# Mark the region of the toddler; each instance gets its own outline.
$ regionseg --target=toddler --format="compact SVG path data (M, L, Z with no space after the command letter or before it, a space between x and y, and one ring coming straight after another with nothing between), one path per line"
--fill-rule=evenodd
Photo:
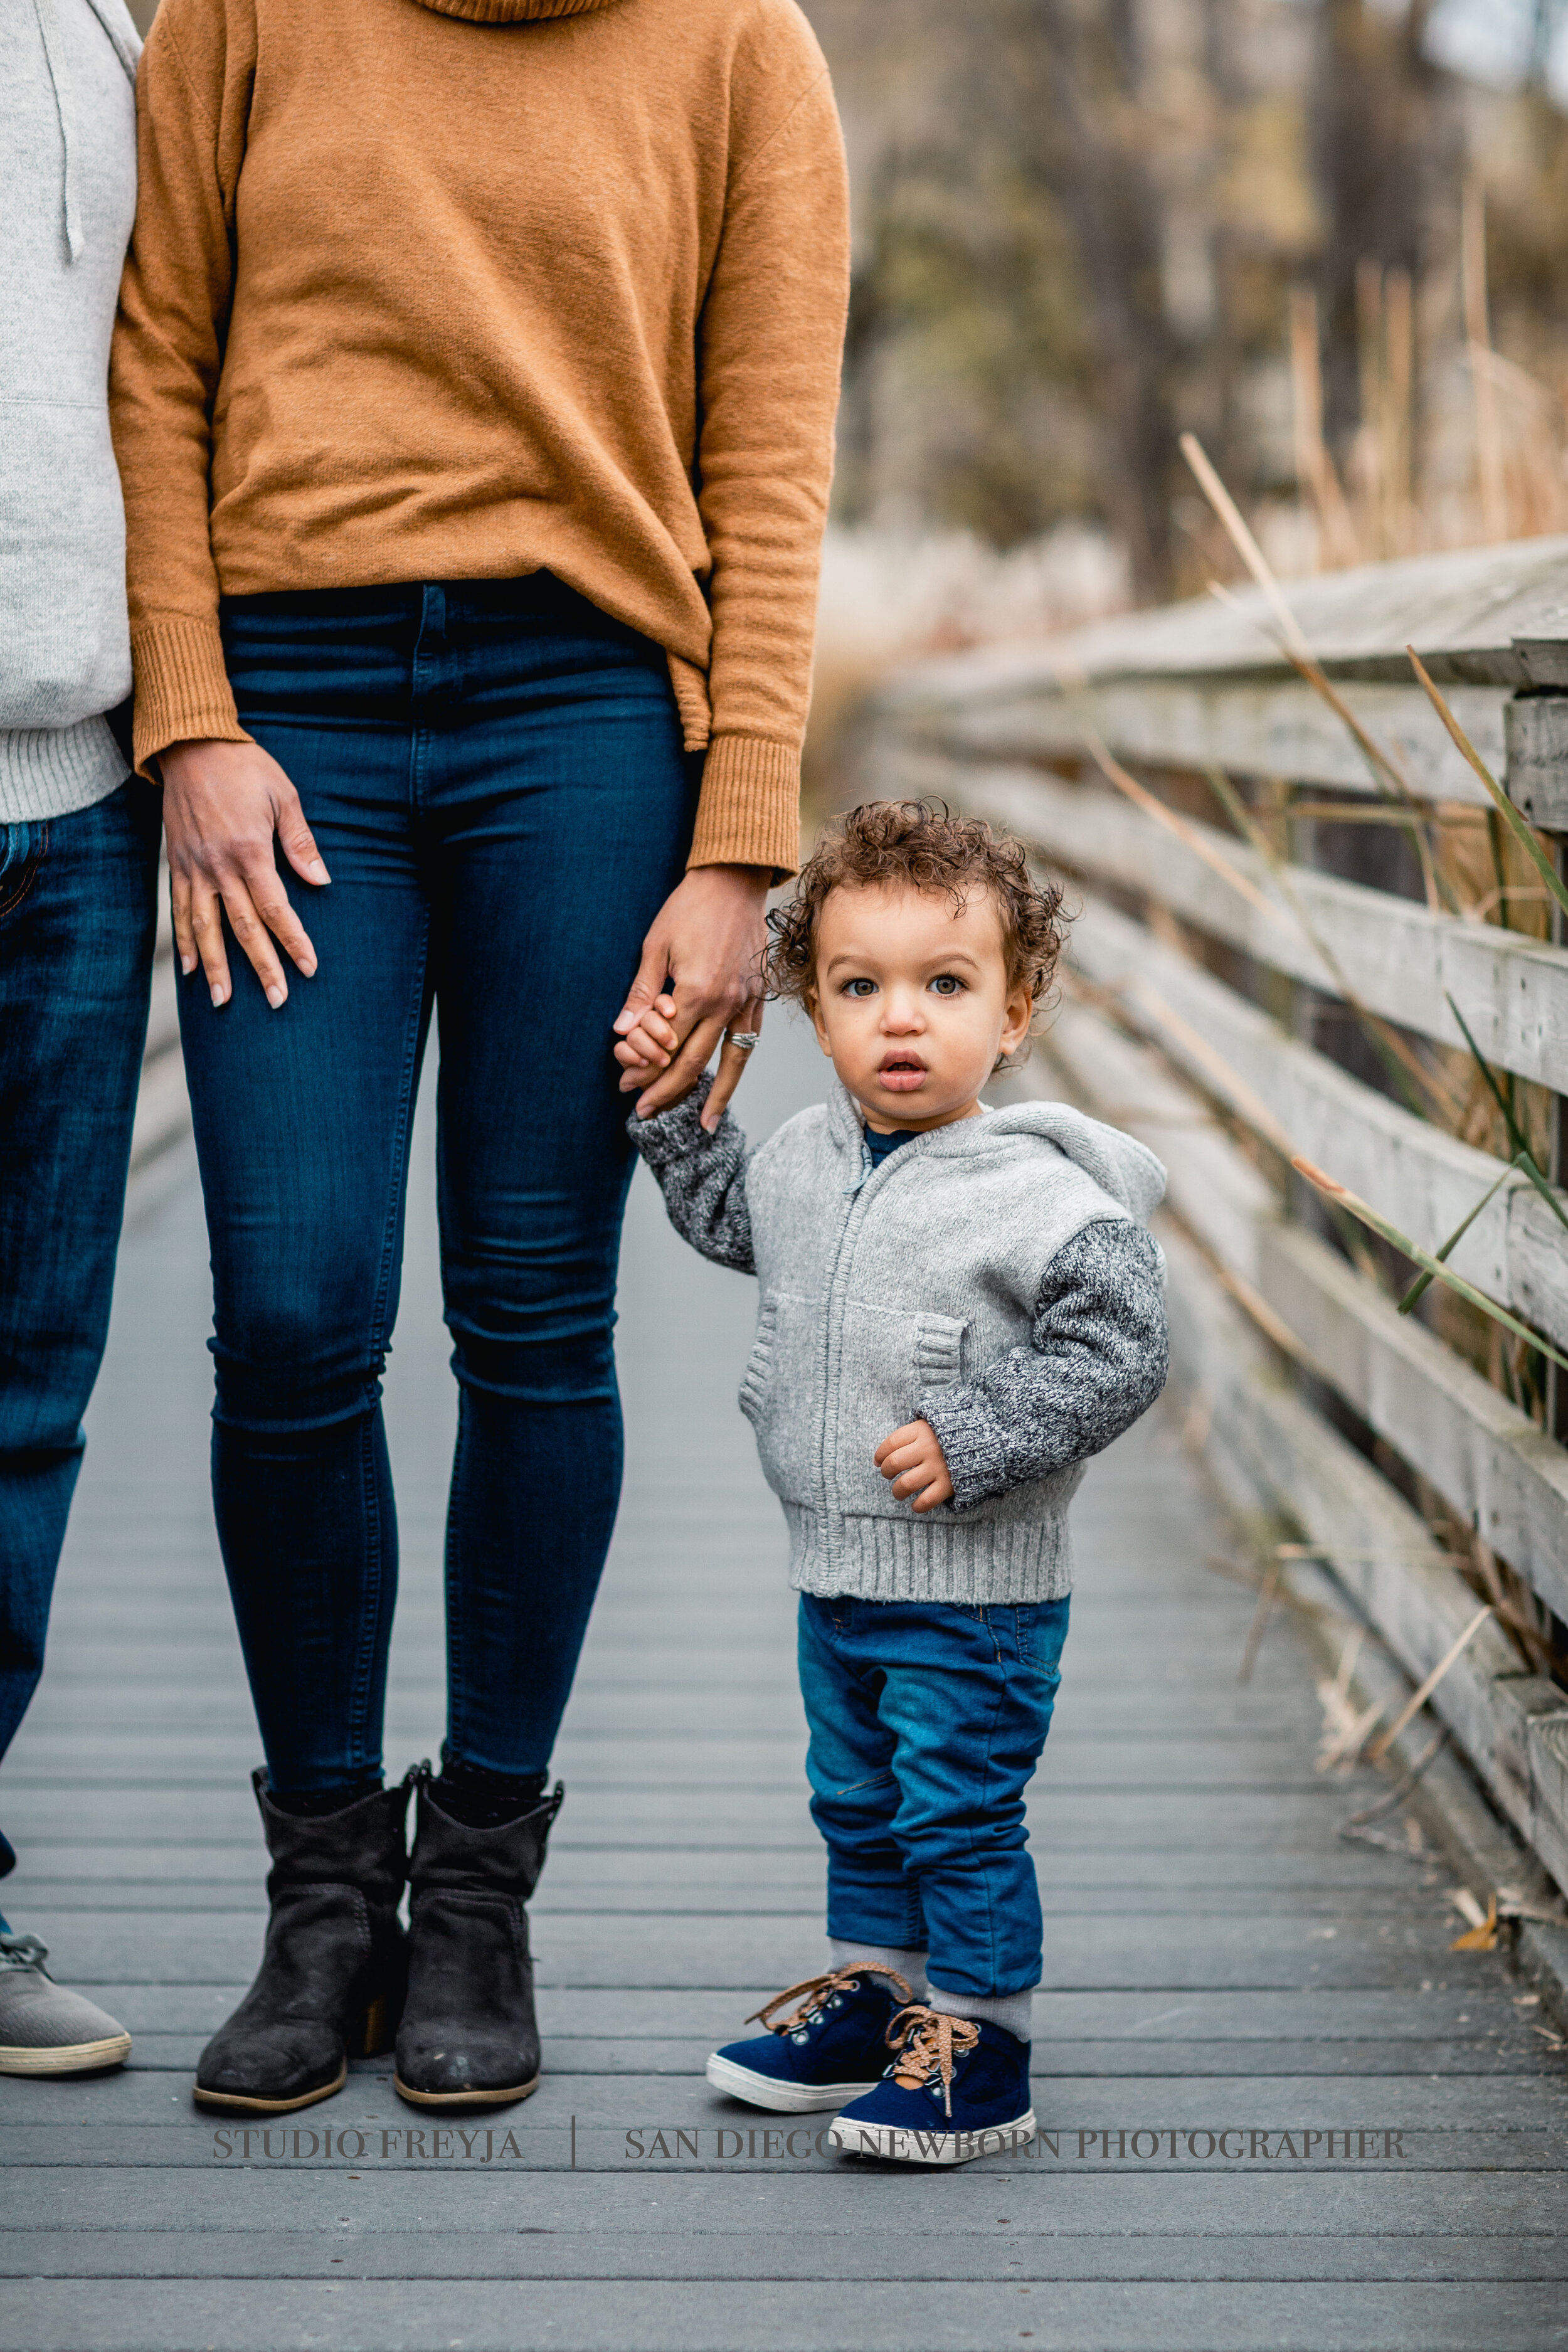
M789 1526L814 1817L827 1846L828 1967L756 2013L768 2031L715 2052L707 2078L732 2096L782 2113L839 2109L830 2139L847 2151L946 2165L1033 2137L1029 2081L1031 1993L1042 1969L1042 1913L1025 1826L1025 1794L1047 1735L1068 1622L1072 1562L1067 1508L1086 1465L1158 1396L1167 1370L1162 1257L1143 1223L1163 1194L1163 1170L1139 1143L1058 1103L986 1109L978 1090L1025 1042L1060 950L1059 893L1036 887L1020 848L978 824L909 803L866 805L837 824L804 870L795 900L771 917L770 988L805 1005L837 1076L830 1097L753 1149L728 1114L705 1126L706 1083L672 1109L628 1123L679 1233L708 1257L760 1279L759 1319L739 1399ZM662 1040L662 1000L647 1034Z

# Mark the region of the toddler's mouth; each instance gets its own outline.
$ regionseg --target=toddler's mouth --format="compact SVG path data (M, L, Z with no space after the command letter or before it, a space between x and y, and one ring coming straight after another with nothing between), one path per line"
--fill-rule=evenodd
M884 1088L895 1091L911 1091L921 1085L927 1074L925 1066L914 1055L888 1055L879 1069L879 1078Z

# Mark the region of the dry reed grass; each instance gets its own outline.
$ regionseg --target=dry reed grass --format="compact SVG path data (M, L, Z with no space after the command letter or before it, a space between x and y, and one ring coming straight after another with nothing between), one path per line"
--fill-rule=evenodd
M1291 292L1289 337L1298 496L1308 528L1300 538L1315 554L1310 569L1328 570L1464 545L1488 544L1568 530L1568 401L1493 347L1488 286L1484 190L1472 179L1463 190L1458 291L1474 436L1473 478L1466 497L1431 496L1422 467L1422 375L1415 294L1408 271L1363 261L1356 281L1361 421L1342 473L1324 437L1320 325L1315 294L1303 285Z

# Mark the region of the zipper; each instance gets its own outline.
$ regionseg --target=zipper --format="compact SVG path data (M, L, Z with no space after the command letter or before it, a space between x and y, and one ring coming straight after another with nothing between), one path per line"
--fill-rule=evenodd
M863 1220L868 1202L892 1171L886 1166L863 1165L858 1181L845 1190L847 1201L830 1274L826 1305L826 1359L824 1368L824 1390L821 1429L820 1465L823 1528L831 1564L837 1565L841 1550L837 1530L844 1514L837 1493L837 1478L829 1464L836 1464L845 1297L853 1254L851 1234Z

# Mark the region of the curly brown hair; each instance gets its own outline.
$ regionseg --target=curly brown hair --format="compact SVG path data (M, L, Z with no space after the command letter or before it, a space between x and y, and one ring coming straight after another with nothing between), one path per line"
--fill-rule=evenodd
M763 969L771 995L805 1004L815 989L816 940L822 908L834 889L894 884L950 897L956 910L975 886L989 891L1000 914L1009 987L1024 984L1037 1005L1050 986L1064 941L1063 891L1054 884L1036 882L1021 843L997 835L981 819L953 816L941 802L908 801L866 803L833 823L801 872L794 898L767 915L771 939Z

